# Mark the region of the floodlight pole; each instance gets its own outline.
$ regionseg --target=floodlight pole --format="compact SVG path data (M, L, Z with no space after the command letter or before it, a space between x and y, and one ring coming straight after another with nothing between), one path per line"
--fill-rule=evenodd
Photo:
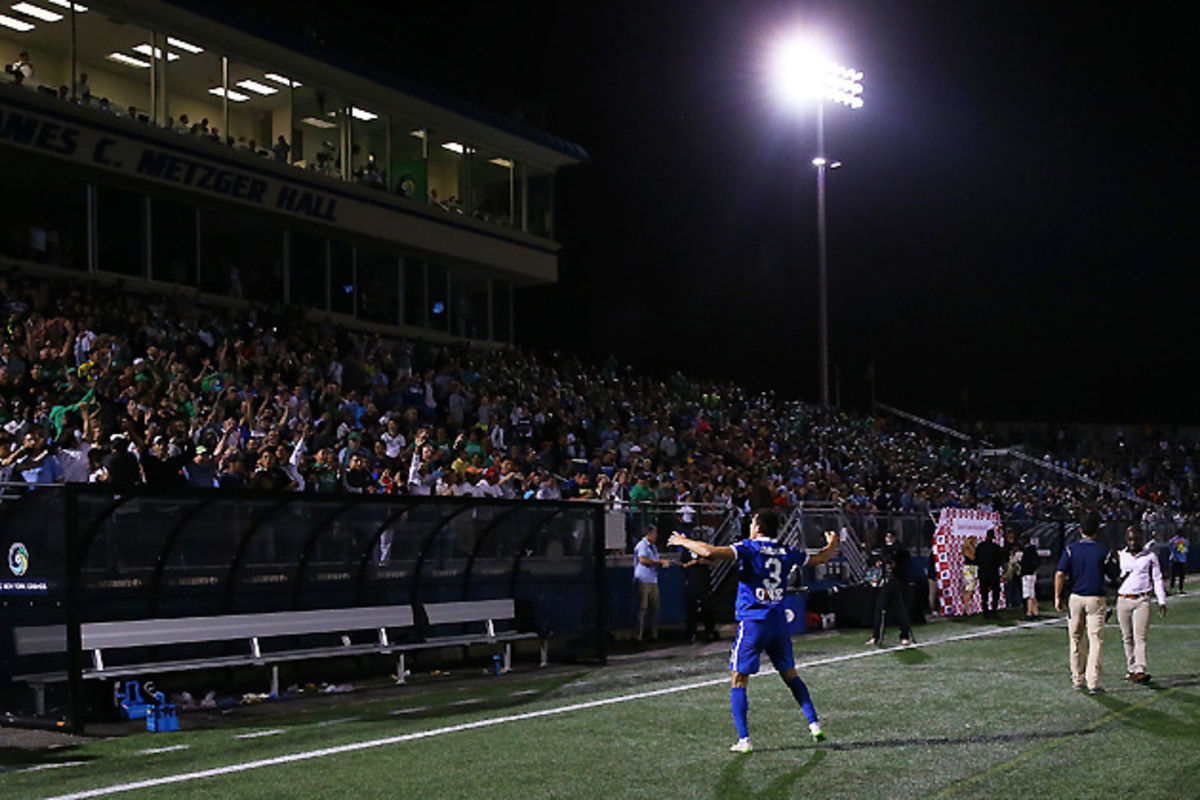
M817 158L813 160L817 168L818 279L819 308L818 313L819 335L819 379L821 406L828 408L830 403L829 384L829 376L827 256L826 227L826 189L825 185L827 164L824 149L823 114L824 100L817 100Z

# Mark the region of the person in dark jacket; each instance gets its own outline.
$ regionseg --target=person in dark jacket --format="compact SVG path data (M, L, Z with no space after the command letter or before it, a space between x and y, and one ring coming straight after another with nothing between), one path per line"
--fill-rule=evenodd
M871 556L878 583L875 592L875 601L873 634L867 645L883 645L888 611L894 611L900 632L900 644L907 646L913 642L907 598L907 586L911 556L903 544L898 542L894 530L885 533L885 545Z
M1020 570L1022 593L1026 608L1025 620L1030 621L1040 620L1040 612L1036 592L1037 574L1040 561L1037 547L1027 534L1023 539L1021 555Z
M1001 586L1001 571L1004 561L1004 551L996 542L996 533L994 529L989 529L986 534L985 541L977 545L975 559L978 569L978 577L981 595L981 600L984 616L988 617L993 616L999 605Z

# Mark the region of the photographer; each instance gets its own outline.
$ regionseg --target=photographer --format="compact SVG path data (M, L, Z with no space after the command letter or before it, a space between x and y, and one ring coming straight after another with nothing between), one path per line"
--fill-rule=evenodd
M21 51L16 59L13 63L5 65L5 71L12 76L14 83L20 85L33 78L35 74L35 71L27 51Z
M895 532L890 530L885 533L885 547L872 553L871 564L877 576L873 636L867 643L871 645L882 645L886 626L886 617L889 610L893 608L897 612L901 645L912 644L911 623L907 605L906 586L911 557L907 549L897 541Z

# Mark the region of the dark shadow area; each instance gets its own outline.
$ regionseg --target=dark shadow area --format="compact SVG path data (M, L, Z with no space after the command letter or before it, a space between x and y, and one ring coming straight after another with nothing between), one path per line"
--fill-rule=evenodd
M1079 730L1048 732L1031 732L1012 734L997 734L976 736L915 738L882 740L859 742L837 742L818 745L823 749L848 751L883 748L950 746L1020 742L1062 739L1094 733L1094 730L1081 729ZM812 749L812 744L807 746L789 747L778 749Z
M1200 740L1200 717L1194 714L1176 716L1163 712L1150 703L1168 699L1174 700L1178 699L1194 707L1200 703L1200 699L1194 698L1172 688L1154 694L1138 702L1128 703L1112 694L1096 695L1097 702L1112 712L1112 721L1131 726L1156 736L1177 739Z
M78 745L50 748L0 747L0 774L28 769L36 767L46 769L77 763L94 761L94 757L86 757L75 755Z
M908 665L921 665L934 661L933 657L923 650L918 647L897 650L892 653L894 660L901 664Z
M715 796L719 798L759 798L763 800L781 800L798 796L797 784L827 757L827 753L821 749L811 755L808 760L796 768L780 775L758 792L753 792L746 783L743 777L747 764L753 760L753 755L741 755L733 756L734 760L722 770L716 785Z

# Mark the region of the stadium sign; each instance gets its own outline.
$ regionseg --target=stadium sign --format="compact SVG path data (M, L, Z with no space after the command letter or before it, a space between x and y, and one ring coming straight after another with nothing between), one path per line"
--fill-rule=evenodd
M185 148L174 147L169 143L151 144L131 136L110 135L103 130L82 125L65 124L60 120L0 103L0 142L87 164L91 166L174 185L223 198L337 224L337 200L326 193L288 183L276 178L269 179L259 176L251 168L239 169L217 161L198 157Z

